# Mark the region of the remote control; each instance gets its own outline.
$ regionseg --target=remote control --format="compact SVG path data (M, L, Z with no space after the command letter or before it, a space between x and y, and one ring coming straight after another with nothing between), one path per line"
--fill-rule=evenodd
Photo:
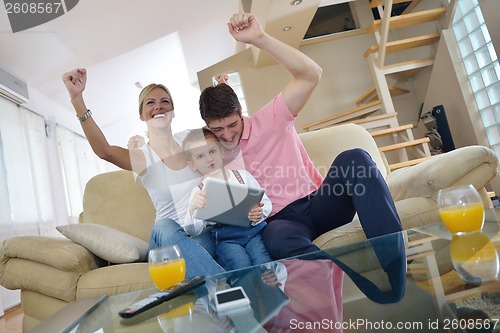
M205 283L205 279L204 276L198 276L185 280L171 287L164 291L158 292L150 295L144 299L135 303L120 311L119 315L124 318L129 318L134 316L158 305L164 302L174 298L191 290Z

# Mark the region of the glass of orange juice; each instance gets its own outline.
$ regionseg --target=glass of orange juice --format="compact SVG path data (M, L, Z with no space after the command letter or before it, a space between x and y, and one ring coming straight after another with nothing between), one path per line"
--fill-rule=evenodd
M149 272L152 279L156 286L160 291L165 290L177 283L181 282L185 279L186 267L185 260L182 255L180 248L176 245L154 248L149 253L148 261L149 265Z
M482 200L476 189L471 185L467 185L465 186L448 188L439 190L437 198L440 217L448 230L453 234L459 234L477 231L482 229L484 221L484 208Z

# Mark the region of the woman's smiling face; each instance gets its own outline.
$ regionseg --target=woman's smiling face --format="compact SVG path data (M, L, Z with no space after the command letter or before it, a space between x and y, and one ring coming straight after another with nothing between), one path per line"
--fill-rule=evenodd
M169 95L166 91L161 88L155 88L148 93L145 98L142 104L141 120L147 121L153 119L163 119L167 118L167 113L173 113L173 105L171 99Z

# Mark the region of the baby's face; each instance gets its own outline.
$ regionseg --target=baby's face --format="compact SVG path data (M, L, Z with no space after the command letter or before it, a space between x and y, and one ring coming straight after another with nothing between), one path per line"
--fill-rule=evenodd
M204 144L190 148L191 154L191 161L188 162L192 169L196 171L199 171L202 175L206 175L217 171L222 168L223 162L223 158L221 149L219 144L216 139L209 138L206 142L206 144Z

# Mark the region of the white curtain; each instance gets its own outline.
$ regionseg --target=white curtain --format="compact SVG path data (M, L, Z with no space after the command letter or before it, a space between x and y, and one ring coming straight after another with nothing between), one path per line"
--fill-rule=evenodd
M37 207L40 234L44 235L51 232L56 225L55 216L55 210L53 196L54 191L51 180L48 162L47 136L45 130L45 120L40 116L32 112L22 112L25 119L25 126L27 130L26 134L28 146L28 155L30 158L30 167L32 171L35 200Z
M97 174L115 169L112 165L99 159L92 150L87 140L71 131L61 126L56 126L56 138L58 146L59 157L59 161L61 165L62 175L66 193L69 223L77 223L79 214L83 211L82 202L84 189L87 182L90 178Z
M43 117L0 97L0 240L21 235L45 235L54 236L56 225L71 223L76 223L81 212L84 187L88 180L96 174L117 169L112 165L101 160L94 154L85 138L61 126L56 126L55 140L48 140L45 130L45 121ZM48 144L58 144L58 158L62 170L61 179L53 179L55 173L51 173L49 159L57 157L49 155ZM59 205L66 205L68 220L58 221L56 216L64 216ZM56 191L61 191L60 180L62 180L65 196L57 195ZM56 198L66 197L65 201L56 206L54 200ZM59 214L55 213L59 208Z
M56 137L58 146L58 150L64 184L66 193L67 203L67 207L69 215L69 223L76 223L78 216L82 210L82 206L83 188L81 183L79 166L77 162L77 155L75 145L75 137L72 132L60 126L56 126Z
M7 179L7 174L6 165L4 157L3 141L2 136L1 127L0 130L0 224L4 230L8 224L9 225L12 224L12 220L10 204L10 199L8 190ZM1 103L2 101L0 98L0 110L4 108Z
M52 191L48 177L48 167L46 151L46 138L44 134L44 122L42 118L27 110L21 109L15 104L3 98L0 98L0 135L1 139L0 158L0 192L1 196L0 203L1 211L0 215L2 228L0 239L18 235L35 234L40 234L40 228L43 223L52 223L54 219L54 209L52 199Z

